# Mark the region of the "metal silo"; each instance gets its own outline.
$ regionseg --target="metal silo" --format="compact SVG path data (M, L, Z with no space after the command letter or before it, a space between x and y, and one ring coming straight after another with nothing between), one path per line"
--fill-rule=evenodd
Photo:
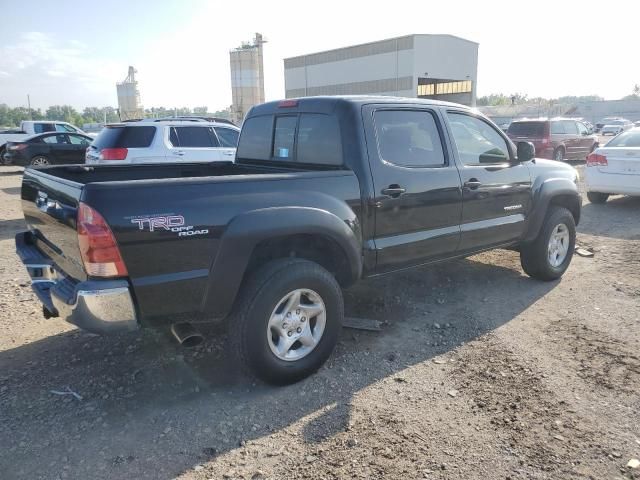
M241 123L245 115L252 106L264 102L265 98L264 93L263 45L267 41L263 39L262 34L256 33L252 43L244 43L239 47L230 51L230 61L232 96L232 115L233 119L237 124Z
M116 84L117 90L119 111L121 120L141 119L144 118L144 110L141 104L140 95L135 77L136 70L131 66L129 66L128 75L124 81Z

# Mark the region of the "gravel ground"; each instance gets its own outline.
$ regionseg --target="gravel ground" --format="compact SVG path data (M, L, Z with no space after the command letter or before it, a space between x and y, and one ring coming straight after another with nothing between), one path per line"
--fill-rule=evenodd
M295 385L275 389L238 376L224 355L225 333L211 329L203 346L184 351L162 332L144 332L114 337L100 337L82 332L56 319L45 320L30 289L28 276L14 253L13 235L24 228L19 201L20 174L14 168L0 167L0 332L0 477L4 479L160 479L279 478L589 479L640 478L640 470L626 467L631 458L640 458L640 200L614 196L606 205L585 204L577 243L595 250L594 258L576 257L562 281L542 284L523 275L516 252L497 251L362 283L345 293L347 314L384 321L382 333L344 330L335 354L316 375ZM80 397L51 393L69 389Z

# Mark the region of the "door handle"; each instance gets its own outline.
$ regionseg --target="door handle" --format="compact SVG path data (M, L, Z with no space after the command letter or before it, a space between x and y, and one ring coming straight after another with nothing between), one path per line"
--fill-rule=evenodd
M185 152L183 151L174 151L173 154L177 156L184 156Z
M400 196L406 192L406 189L401 187L397 184L394 184L390 185L381 191L382 194L393 198L396 198Z
M231 156L235 155L235 152L223 152L223 155L227 156Z
M476 189L482 185L482 183L475 178L473 178L468 181L464 183L464 187L466 187L470 189Z

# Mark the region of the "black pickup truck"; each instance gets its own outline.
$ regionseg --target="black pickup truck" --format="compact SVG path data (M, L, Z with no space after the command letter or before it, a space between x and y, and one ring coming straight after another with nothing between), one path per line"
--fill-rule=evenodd
M177 338L188 343L198 339L194 324L226 320L234 350L244 365L257 376L272 383L291 383L315 371L328 358L337 340L343 317L342 289L361 279L495 248L518 249L525 273L540 280L555 280L565 272L572 258L581 205L576 170L566 164L534 158L533 144L522 142L516 147L496 125L473 110L456 104L387 97L318 97L267 103L252 108L243 124L235 163L98 166L57 166L26 169L21 194L28 231L16 236L17 251L33 279L33 287L44 306L45 316L58 316L93 333L130 330L142 327L171 327Z

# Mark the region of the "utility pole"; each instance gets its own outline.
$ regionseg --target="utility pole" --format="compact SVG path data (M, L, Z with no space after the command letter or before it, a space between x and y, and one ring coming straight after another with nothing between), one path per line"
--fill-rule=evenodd
M30 103L30 95L28 94L27 93L28 105L29 119L32 120L33 120L31 108Z

